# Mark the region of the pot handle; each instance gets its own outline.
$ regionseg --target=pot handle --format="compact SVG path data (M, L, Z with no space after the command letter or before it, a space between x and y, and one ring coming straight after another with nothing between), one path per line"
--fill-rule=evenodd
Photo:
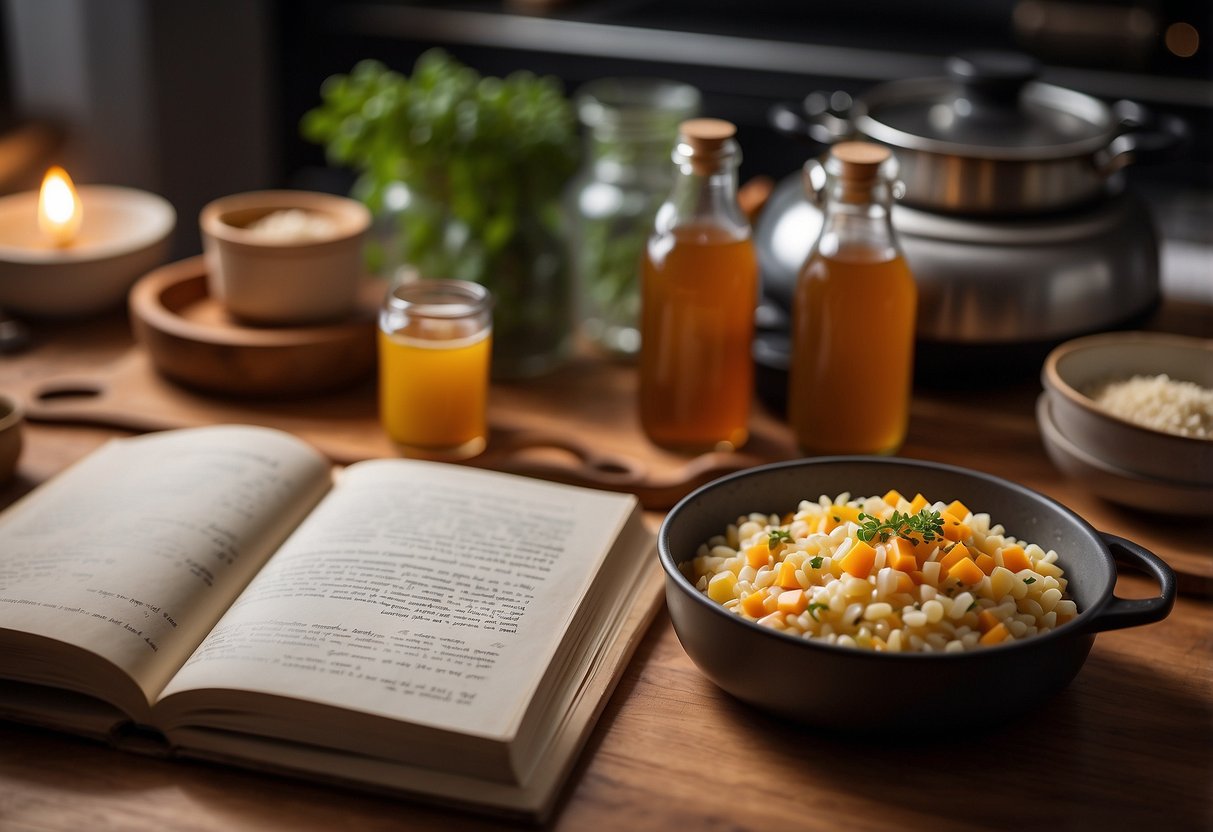
M768 112L768 121L773 129L788 137L817 144L829 145L851 134L852 130L849 115L853 100L848 93L840 91L831 93L816 91L811 93L799 104L780 102L773 105Z
M1143 599L1124 599L1113 595L1108 605L1092 620L1086 629L1095 632L1119 629L1157 622L1166 617L1173 607L1176 595L1176 584L1174 572L1163 560L1139 545L1121 537L1099 531L1100 536L1108 546L1116 560L1141 569L1157 580L1160 590L1158 597Z
M1156 114L1142 104L1122 99L1112 104L1112 112L1120 128L1126 131L1115 137L1095 158L1101 175L1108 176L1130 164L1141 163L1155 163L1173 160L1190 141L1191 133L1188 123L1180 117L1168 114Z

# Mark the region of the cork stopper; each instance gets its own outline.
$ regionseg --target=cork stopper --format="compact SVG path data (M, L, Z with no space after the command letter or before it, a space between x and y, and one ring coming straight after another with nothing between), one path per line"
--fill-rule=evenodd
M842 186L840 197L843 202L858 203L870 201L872 188L881 180L881 166L891 158L892 152L888 147L870 142L848 141L833 145L830 150L831 163L828 167L829 172L837 178Z
M680 143L688 150L693 170L701 174L710 173L718 168L720 160L732 154L736 147L733 139L737 131L736 126L730 122L720 119L708 118L697 118L684 121L679 126Z

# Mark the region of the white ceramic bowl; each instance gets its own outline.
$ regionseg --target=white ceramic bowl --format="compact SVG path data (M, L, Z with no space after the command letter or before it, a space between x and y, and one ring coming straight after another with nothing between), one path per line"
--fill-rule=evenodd
M1120 332L1095 335L1071 340L1053 349L1042 367L1042 382L1047 394L1052 427L1071 444L1093 460L1113 469L1159 481L1203 488L1213 487L1213 439L1202 439L1163 432L1117 417L1100 408L1088 395L1106 382L1124 380L1133 376L1167 374L1171 379L1191 382L1213 390L1213 340L1157 333Z
M210 292L235 317L250 324L309 324L340 320L355 311L363 268L363 244L372 219L366 206L347 198L314 191L254 191L221 198L206 205L199 216ZM274 212L296 209L325 219L332 232L319 240L268 239L247 227Z
M83 208L83 221L77 237L68 247L56 247L42 236L37 223L37 192L26 192L0 198L0 308L22 316L49 319L71 319L95 315L122 305L132 284L145 273L164 263L169 253L169 237L175 226L176 212L165 199L147 192L115 186L88 185L77 188Z

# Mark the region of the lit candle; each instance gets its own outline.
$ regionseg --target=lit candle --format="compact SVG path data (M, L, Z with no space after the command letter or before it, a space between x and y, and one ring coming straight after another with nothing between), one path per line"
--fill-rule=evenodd
M71 244L79 231L83 218L83 211L80 198L67 172L61 167L53 166L47 172L43 180L38 201L38 228L56 246L65 247Z
M53 319L83 318L121 306L136 279L163 263L169 254L169 237L177 220L173 207L158 195L130 188L94 184L75 187L64 169L55 166L45 173L41 189L0 196L0 308L19 316Z

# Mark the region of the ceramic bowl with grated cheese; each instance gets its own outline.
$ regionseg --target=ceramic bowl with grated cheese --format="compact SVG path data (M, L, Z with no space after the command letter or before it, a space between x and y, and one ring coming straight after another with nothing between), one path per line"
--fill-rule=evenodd
M677 635L691 658L712 681L739 699L803 722L865 732L917 725L923 713L945 713L957 723L978 728L1030 709L1066 685L1080 669L1097 632L1150 623L1166 616L1174 601L1174 575L1159 558L1128 540L1099 532L1053 500L1009 481L963 468L895 458L833 457L762 466L717 480L690 494L667 515L659 535L659 552L666 575L667 603ZM1138 566L1159 582L1159 596L1143 601L1115 597L1116 558Z
M1213 500L1213 340L1161 333L1119 332L1082 337L1056 347L1043 364L1041 378L1045 393L1041 405L1042 432L1049 430L1090 460L1092 465L1174 486L1205 490L1194 494L1197 505Z

